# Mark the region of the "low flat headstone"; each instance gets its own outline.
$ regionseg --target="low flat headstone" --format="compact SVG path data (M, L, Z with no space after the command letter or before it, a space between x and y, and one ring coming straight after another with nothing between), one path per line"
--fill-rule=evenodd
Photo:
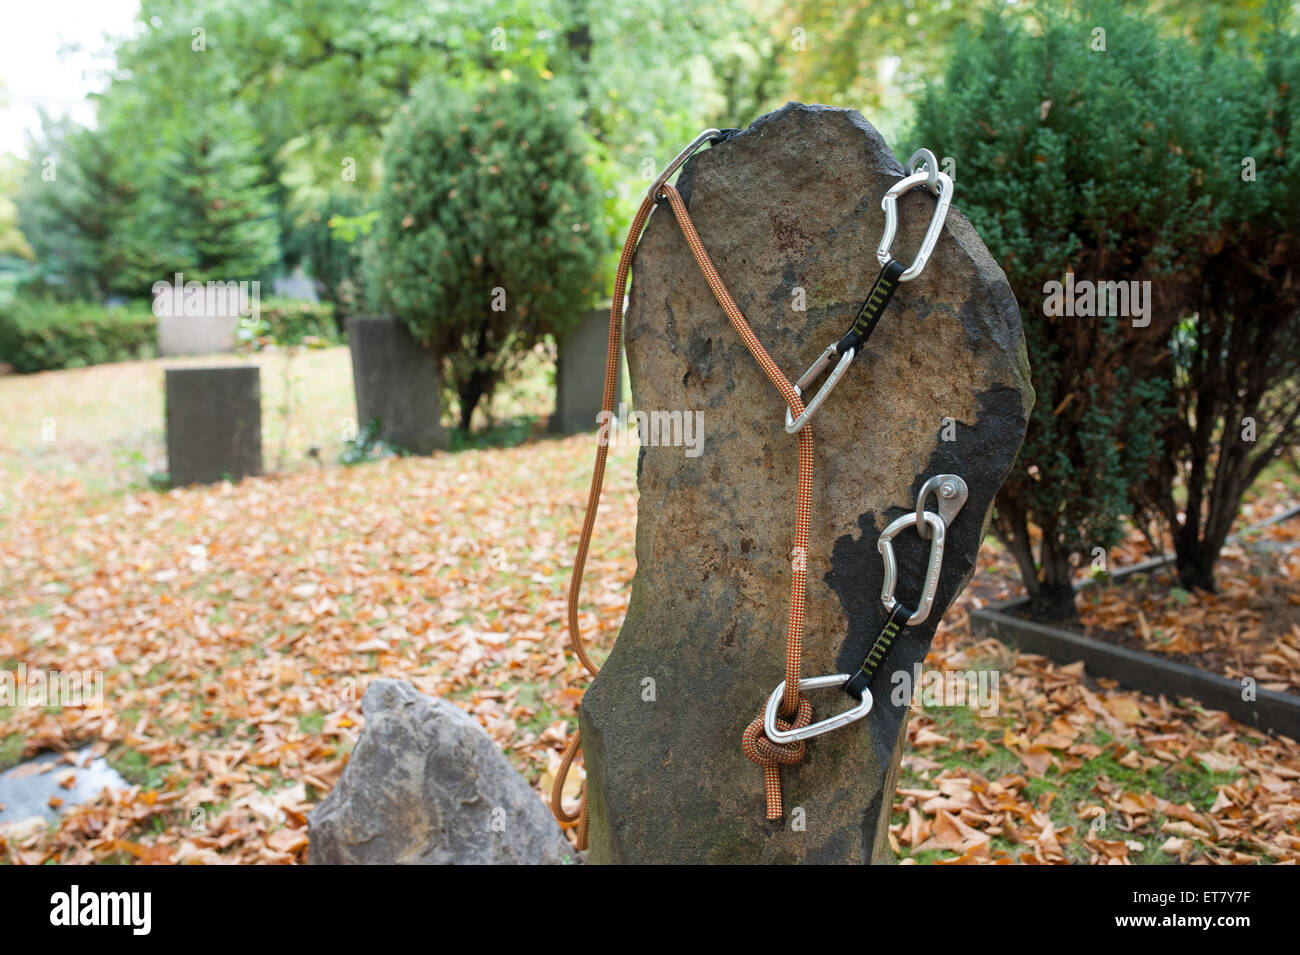
M262 447L259 367L250 365L165 369L167 444L169 476L173 486L215 482L226 479L233 480L262 474Z
M348 318L347 332L352 364L359 430L378 418L382 440L396 447L417 454L428 454L448 446L448 436L441 423L437 361L432 351L415 342L404 323L392 317L356 317Z
M602 409L604 382L609 334L609 308L587 312L558 346L556 377L556 409L549 422L549 430L554 433L569 434L596 429L598 416Z
M92 756L91 747L86 746L72 755L70 764L61 753L45 753L0 773L0 828L23 825L33 818L52 820L64 809L84 803L94 798L105 788L125 790L131 787L101 756ZM59 800L58 808L51 806L51 798Z
M309 816L309 864L567 864L581 861L542 800L516 771L478 722L453 704L421 694L405 682L382 678L371 683L362 699L365 727L337 785Z
M894 674L911 674L924 657L940 617L972 575L994 497L1021 446L1033 398L1018 308L1003 273L963 215L954 206L924 273L899 289L871 337L812 421L815 443L803 677L854 672L885 621L878 537L888 522L913 509L923 481L942 472L964 477L970 497L950 528L933 611L926 623L901 631L873 687L875 706L866 719L808 741L804 761L781 771L786 816L779 824L766 821L762 770L742 753L742 733L784 677L799 442L784 430L786 407L718 306L666 202L654 210L635 256L625 346L636 408L699 412L704 444L695 456L673 446L643 446L640 456L637 561L627 616L616 644L580 705L593 862L862 863L892 860L887 830L905 736L906 701L894 701ZM880 270L875 254L885 223L880 200L904 172L881 136L855 111L792 103L688 161L677 187L726 286L779 367L792 381L846 331ZM906 264L919 247L935 206L930 194L917 189L901 197L894 254ZM894 539L902 603L917 600L930 544L909 528ZM853 705L842 691L808 691L818 721Z

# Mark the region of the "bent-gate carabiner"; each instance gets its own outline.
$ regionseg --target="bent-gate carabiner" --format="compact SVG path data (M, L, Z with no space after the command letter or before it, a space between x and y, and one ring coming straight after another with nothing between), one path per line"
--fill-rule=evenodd
M907 625L915 626L925 621L929 616L934 600L942 564L946 524L938 514L926 511L923 519L932 531L930 554L922 593L915 612L907 621ZM878 548L884 560L884 575L881 597L886 610L892 611L898 602L894 595L897 582L897 564L892 545L892 539L903 529L918 524L916 512L909 512L889 524L879 537Z
M883 267L891 260L890 249L896 234L898 223L898 198L912 189L924 184L928 186L932 177L938 182L937 204L922 244L910 266L905 269L899 278L899 282L907 282L917 277L925 267L936 245L952 199L953 187L951 178L945 173L928 170L908 175L893 186L882 199L882 207L886 215L886 223L877 254L878 260Z
M721 135L721 130L710 128L704 130L684 149L672 160L650 187L649 196L654 203L660 200L659 191L667 181L686 161L708 141Z
M800 431L823 402L853 360L855 353L854 348L849 348L839 358L838 362L828 376L825 382L810 401L806 403L803 411L796 420L793 416L792 411L787 405L785 431L792 434ZM837 345L831 344L793 386L796 393L802 397L803 389L815 382L837 357Z
M769 698L764 713L764 731L767 738L774 743L791 743L817 736L859 720L870 712L873 702L870 692L864 689L861 700L852 708L838 715L802 728L782 731L775 725L786 684L783 680ZM844 686L850 679L852 675L842 673L800 680L800 689L818 689Z

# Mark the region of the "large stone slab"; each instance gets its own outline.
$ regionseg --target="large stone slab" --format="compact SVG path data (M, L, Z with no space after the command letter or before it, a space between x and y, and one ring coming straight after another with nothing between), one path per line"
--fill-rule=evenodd
M890 702L890 675L923 660L941 614L971 577L994 497L1022 442L1032 395L1018 309L1006 280L965 217L954 208L925 272L900 289L865 348L814 419L816 458L810 544L804 676L853 671L885 619L877 538L887 523L912 508L923 481L937 473L958 473L969 484L970 498L950 529L934 611L926 624L903 630L876 683L875 708L864 721L809 741L805 761L782 772L787 818L779 824L765 821L762 771L742 754L741 733L782 678L797 472L797 438L784 432L784 405L718 307L666 203L654 212L634 260L625 344L636 408L699 411L704 435L702 454L690 456L677 447L641 448L635 573L623 632L581 705L593 862L865 863L890 860L887 826L903 743L907 707ZM874 254L884 226L881 198L903 170L879 134L855 111L791 103L688 162L678 183L704 243L729 290L778 365L793 380L845 331L880 270ZM915 190L901 198L896 256L909 263L930 221L934 198ZM895 538L903 602L915 601L929 548L913 530ZM816 720L848 707L848 696L826 690L810 693ZM808 310L794 309L801 288Z
M153 310L158 319L158 350L163 357L228 353L234 350L241 317L251 313L256 293L251 291L247 283L213 283L205 287L192 287L186 290L178 275L174 284L160 282L155 285Z
M167 446L170 482L176 486L239 479L262 474L261 416L259 367L251 365L170 368L165 371Z
M586 313L558 346L556 377L556 409L549 422L549 430L554 433L569 434L595 429L602 409L605 371L609 336L609 311L607 307Z
M348 318L347 333L351 355L359 430L378 418L382 440L396 447L417 454L428 454L448 446L448 436L441 423L437 363L434 353L414 341L405 324L392 317L372 317L357 316Z
M541 798L512 767L484 729L474 719L453 704L425 696L405 682L379 678L369 686L362 700L365 727L339 783L309 816L309 864L564 864L581 861Z

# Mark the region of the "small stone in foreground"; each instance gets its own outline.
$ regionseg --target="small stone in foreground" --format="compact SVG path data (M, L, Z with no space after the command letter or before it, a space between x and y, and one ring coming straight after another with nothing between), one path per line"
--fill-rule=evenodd
M455 705L423 695L404 682L381 678L370 685L361 701L366 725L339 783L309 816L310 842L307 861L312 864L567 864L581 861L542 800L510 764L481 725Z

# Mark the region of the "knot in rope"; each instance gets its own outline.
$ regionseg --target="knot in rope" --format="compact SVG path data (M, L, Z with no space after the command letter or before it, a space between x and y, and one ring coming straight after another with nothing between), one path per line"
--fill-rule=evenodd
M742 748L747 758L761 766L764 772L767 809L766 818L770 820L780 819L784 815L780 782L779 766L796 764L804 758L806 743L802 740L792 743L775 743L765 736L764 715L761 711L757 718L747 726L742 736ZM776 720L777 728L783 732L808 726L812 720L812 706L807 697L800 695L793 721L780 717Z

